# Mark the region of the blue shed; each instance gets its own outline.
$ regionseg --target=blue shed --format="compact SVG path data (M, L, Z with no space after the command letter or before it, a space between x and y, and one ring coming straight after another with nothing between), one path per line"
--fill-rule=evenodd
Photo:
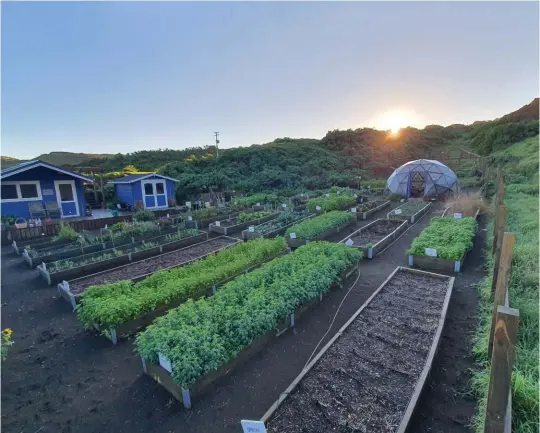
M146 209L152 209L167 208L169 205L169 199L175 199L175 183L177 180L160 174L153 173L149 174L138 174L130 175L107 182L114 185L115 195L123 202L130 205L135 208L141 207L140 204Z
M70 217L85 216L86 204L84 194L84 183L93 183L92 179L77 174L60 167L38 160L25 162L1 171L1 211L4 216L12 215L19 218L46 217Z

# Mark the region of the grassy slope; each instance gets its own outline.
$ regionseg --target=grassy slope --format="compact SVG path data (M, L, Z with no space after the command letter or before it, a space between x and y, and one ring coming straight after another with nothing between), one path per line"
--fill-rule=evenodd
M490 156L491 162L503 168L505 175L505 203L510 211L506 231L516 234L509 290L510 307L520 309L520 325L518 339L517 361L513 377L513 431L520 433L538 432L539 397L538 393L539 379L539 334L538 330L539 324L539 282L538 278L539 260L539 201L538 197L539 185L538 167L539 137L536 136L515 144L503 151L496 152ZM483 421L489 378L489 363L487 357L487 342L493 304L491 293L492 266L491 253L493 223L491 220L488 230L487 255L490 275L481 288L482 306L480 324L473 349L483 369L474 373L473 388L480 397L479 411L476 426L476 432L483 432Z

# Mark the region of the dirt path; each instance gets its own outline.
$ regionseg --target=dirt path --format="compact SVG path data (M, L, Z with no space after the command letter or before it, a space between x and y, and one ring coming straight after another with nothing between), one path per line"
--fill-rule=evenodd
M22 259L4 247L2 256L2 327L12 327L16 343L2 367L2 430L11 433L32 433L38 430L42 433L169 432L240 432L240 418L258 419L297 375L328 327L347 289L334 292L298 322L294 332L289 331L234 373L218 382L187 411L150 377L143 375L140 361L133 353L133 340L122 341L116 348L93 332L83 330L69 307L52 288L48 288L38 279L37 272L28 270ZM343 305L326 340L331 337L398 265L406 265L405 249L429 222L428 214L413 226L380 257L360 263L361 277ZM472 277L458 278L456 293L465 292L453 298L447 330L457 328L455 339L444 338L440 352L443 360L440 368L448 368L453 353L445 350L446 345L454 346L459 342L458 350L470 353L461 346L468 325L462 323L463 307L474 312L476 300L468 301L470 292L475 294ZM432 427L439 425L430 421L446 413L449 403L438 405L427 399L428 408L420 410L426 417L419 420L419 431L451 431ZM439 383L452 385L446 378L440 377L436 366L433 381L438 390ZM358 222L357 228L386 214L387 209L367 221ZM471 254L470 264L477 260ZM465 267L465 276L472 266ZM471 418L466 414L464 422Z

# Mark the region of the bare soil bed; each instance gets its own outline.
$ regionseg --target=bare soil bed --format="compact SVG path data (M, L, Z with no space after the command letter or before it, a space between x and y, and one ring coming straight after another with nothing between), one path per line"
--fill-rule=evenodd
M381 291L319 359L267 421L268 433L325 432L333 431L348 432L394 432L400 424L424 367L439 324L439 320L448 288L449 279L440 279L399 270Z
M371 225L364 230L355 235L350 238L355 243L353 245L364 246L370 243L374 245L383 239L399 227L402 223L402 221L390 220L379 220L379 221Z
M232 238L218 237L202 243L193 245L186 248L138 262L134 263L105 272L90 276L70 282L70 292L75 295L82 293L90 286L124 280L128 280L195 259L202 256L217 250L234 242Z

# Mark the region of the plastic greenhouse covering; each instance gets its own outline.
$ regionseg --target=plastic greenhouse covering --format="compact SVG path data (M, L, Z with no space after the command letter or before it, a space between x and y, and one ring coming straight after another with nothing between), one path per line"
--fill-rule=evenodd
M446 195L457 194L459 191L459 187L456 174L450 168L438 161L432 160L422 159L408 162L395 170L388 179L387 184L387 188L393 193L399 194L408 198L412 196L437 197Z

